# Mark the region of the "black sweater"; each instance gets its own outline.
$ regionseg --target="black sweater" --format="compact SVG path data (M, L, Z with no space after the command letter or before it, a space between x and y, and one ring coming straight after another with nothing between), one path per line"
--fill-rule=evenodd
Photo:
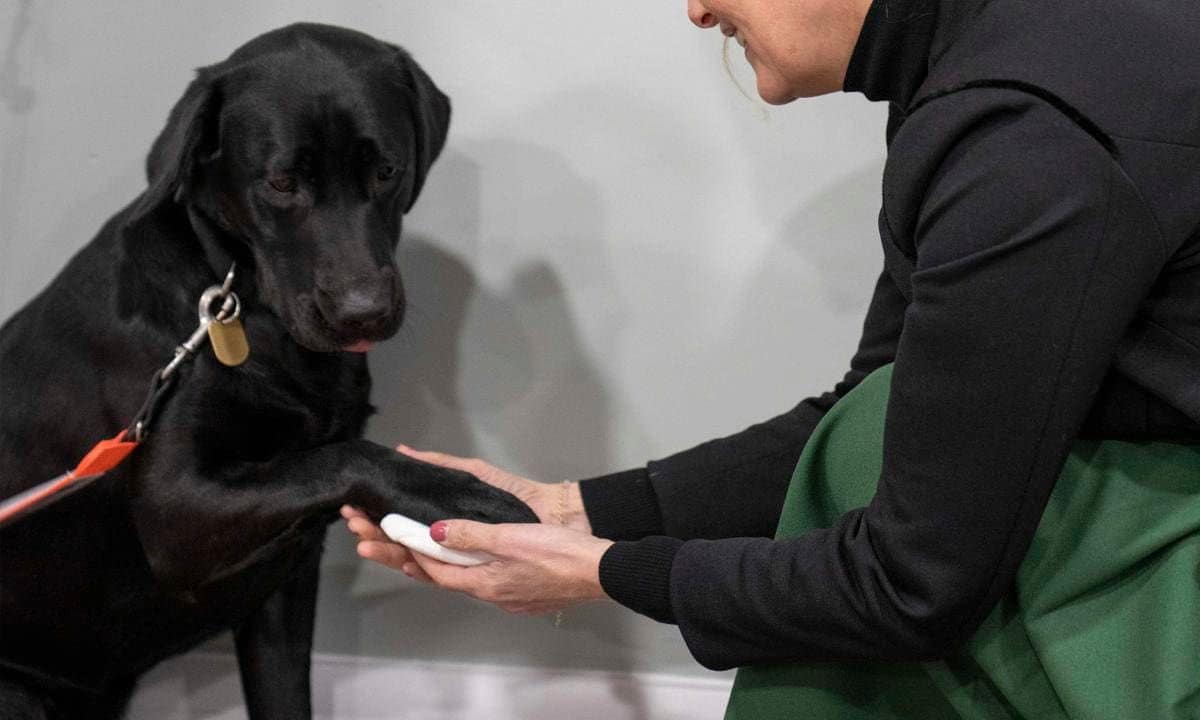
M585 507L597 535L619 540L601 560L601 581L609 596L654 619L677 623L694 657L711 669L789 659L923 658L940 656L964 641L1010 587L1070 447L1078 437L1200 438L1200 8L1196 0L942 0L875 0L854 51L845 88L890 104L880 226L884 261L850 370L835 388L769 421L634 470L581 483ZM895 362L878 493L869 505L846 514L834 527L783 541L771 540L794 463L820 417L871 370Z

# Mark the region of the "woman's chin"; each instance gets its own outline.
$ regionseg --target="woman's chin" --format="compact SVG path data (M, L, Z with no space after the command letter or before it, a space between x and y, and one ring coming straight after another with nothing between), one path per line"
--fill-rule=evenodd
M801 96L793 89L782 83L777 82L774 78L769 78L765 80L761 79L757 80L757 90L761 99L768 104L777 106L787 104Z
M801 98L814 97L827 94L841 89L841 81L821 74L811 73L804 75L797 73L790 74L779 72L773 66L762 64L752 51L748 49L747 58L755 73L757 91L761 99L768 104L777 106L787 104Z
M759 63L752 50L747 49L746 57L755 74L756 89L761 99L765 102L772 105L781 105L790 102L798 97L789 83L770 67Z
M811 98L835 92L841 87L831 83L817 81L807 82L789 82L773 73L767 76L757 75L757 91L763 101L774 106L784 105L801 98Z

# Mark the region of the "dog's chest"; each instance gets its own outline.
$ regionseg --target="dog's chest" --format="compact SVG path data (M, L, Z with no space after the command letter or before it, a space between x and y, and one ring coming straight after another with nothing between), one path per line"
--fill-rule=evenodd
M371 409L369 403L370 379L364 358L347 353L310 353L283 341L265 342L261 333L250 333L251 358L240 367L225 367L209 354L198 358L182 393L173 402L173 414L192 427L200 464L205 467L242 460L266 461L275 456L361 436Z

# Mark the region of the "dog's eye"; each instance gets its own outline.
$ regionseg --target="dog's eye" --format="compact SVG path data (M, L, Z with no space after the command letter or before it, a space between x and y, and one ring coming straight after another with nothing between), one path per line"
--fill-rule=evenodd
M396 166L392 165L383 165L377 171L377 179L381 181L387 181L393 178L397 174L398 170Z
M281 193L293 193L297 188L297 182L295 178L291 176L284 175L275 177L269 180L269 185L275 190Z

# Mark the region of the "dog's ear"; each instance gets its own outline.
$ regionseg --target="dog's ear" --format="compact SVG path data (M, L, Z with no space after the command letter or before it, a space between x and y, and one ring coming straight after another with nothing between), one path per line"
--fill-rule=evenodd
M419 195L428 171L444 147L449 127L451 108L449 99L404 49L390 45L394 52L394 61L399 67L404 87L413 94L413 122L417 135L416 140L415 177L411 194L405 205L404 213L409 211Z
M133 210L131 220L135 221L148 215L165 204L179 201L186 193L194 175L199 155L203 152L214 152L217 146L217 129L220 105L219 91L208 68L198 70L198 77L190 83L184 94L171 110L166 124L154 142L146 160L148 187L139 199Z

